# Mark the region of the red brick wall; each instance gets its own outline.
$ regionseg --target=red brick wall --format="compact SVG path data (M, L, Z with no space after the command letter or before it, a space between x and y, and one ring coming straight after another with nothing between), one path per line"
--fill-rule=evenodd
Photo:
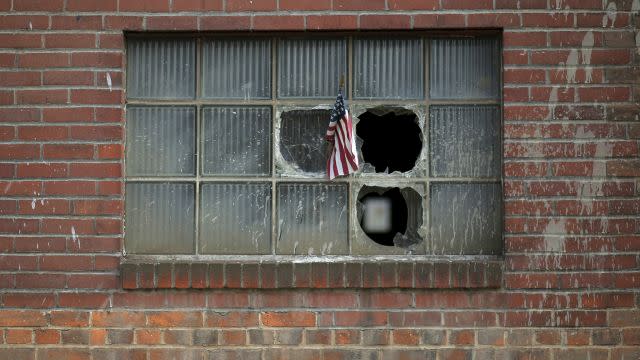
M479 359L640 359L640 161L638 156L640 133L640 0L49 0L0 0L0 333L0 358L14 359L159 359L290 358ZM451 28L504 28L504 145L505 247L502 280L488 263L481 273L486 279L474 279L473 264L423 264L402 273L403 266L356 265L362 279L350 284L352 264L344 265L334 284L331 265L312 275L322 279L297 286L303 270L288 264L260 270L260 282L250 283L259 266L235 266L197 278L202 266L177 265L172 273L163 266L122 270L129 282L121 280L123 201L123 30L172 30L213 31L226 30L445 29ZM182 287L218 287L227 289L174 289ZM468 278L458 279L460 267Z

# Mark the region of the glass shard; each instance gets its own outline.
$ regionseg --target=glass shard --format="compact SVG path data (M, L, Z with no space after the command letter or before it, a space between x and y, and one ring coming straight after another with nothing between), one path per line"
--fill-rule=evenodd
M433 254L462 255L478 254L493 255L501 254L502 248L501 225L502 227L501 192L500 184L465 184L440 183L431 185L431 239L430 250Z
M202 73L203 71L202 86L203 97L208 98L263 99L271 97L271 39L244 39L219 39L204 41L202 49L203 56Z
M348 253L348 193L346 184L317 184L285 183L278 186L278 225L277 254L316 255L344 254Z
M329 124L330 114L330 110L318 109L310 109L308 110L295 110L283 112L281 114L280 140L279 149L283 159L299 171L317 173L326 171L327 158L325 153L327 144L325 139L325 135Z
M143 254L190 254L194 252L195 233L194 190L194 185L185 183L127 183L126 188L126 249L128 253Z
M152 39L127 39L127 97L132 98L162 98L191 99L195 97L196 69L196 41L187 39L168 39L164 40Z
M407 99L420 99L424 97L424 75L423 48L421 39L355 39L354 44L354 97L360 98Z
M271 183L211 183L202 185L201 193L200 230L200 251L204 254L267 254L271 252Z
M136 107L127 108L127 136L126 171L128 176L144 176L193 175L195 168L195 109L191 107Z
M345 76L345 83L347 72L347 61L346 40L342 39L283 39L279 41L278 59L278 71L279 75L278 90L278 97L282 98L299 97L335 97L338 90L340 76Z
M203 109L202 127L203 147L203 174L208 175L269 175L271 168L270 154L271 144L271 109L267 107L207 107Z
M443 38L431 40L430 65L430 96L434 99L452 99L456 98L473 99L498 99L501 93L500 88L501 52L499 38Z
M500 123L500 106L486 105L464 105L462 106L431 106L430 112L431 176L456 177L500 177L501 150Z

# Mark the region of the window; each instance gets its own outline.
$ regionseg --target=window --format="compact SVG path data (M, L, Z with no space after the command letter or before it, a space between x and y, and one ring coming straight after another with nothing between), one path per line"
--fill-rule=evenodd
M502 252L501 138L501 50L498 35L443 37L426 34L286 35L131 37L127 40L126 219L125 249L128 254L185 255L496 255ZM346 79L345 94L353 120L361 166L358 174L329 181L325 177L326 155L324 136L341 77Z

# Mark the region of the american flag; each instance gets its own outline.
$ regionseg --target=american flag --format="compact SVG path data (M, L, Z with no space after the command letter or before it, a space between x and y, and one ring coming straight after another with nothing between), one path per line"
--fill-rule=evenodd
M354 138L352 120L346 107L342 93L340 89L335 104L331 112L329 127L326 134L326 140L333 144L333 148L327 163L327 172L329 179L333 179L338 176L348 175L358 170L358 160Z

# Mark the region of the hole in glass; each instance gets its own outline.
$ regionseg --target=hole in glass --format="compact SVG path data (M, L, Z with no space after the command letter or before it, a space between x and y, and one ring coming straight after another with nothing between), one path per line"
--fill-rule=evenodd
M396 246L404 248L417 244L423 241L417 231L422 224L422 205L420 193L411 188L402 188L394 187L390 188L367 186L363 186L358 193L357 213L359 223L363 231L372 241L384 246Z
M391 173L395 171L404 172L410 171L414 167L422 149L422 135L417 116L414 112L403 108L382 106L369 109L358 117L359 121L356 127L356 134L362 141L361 151L364 161L372 165L377 173Z

